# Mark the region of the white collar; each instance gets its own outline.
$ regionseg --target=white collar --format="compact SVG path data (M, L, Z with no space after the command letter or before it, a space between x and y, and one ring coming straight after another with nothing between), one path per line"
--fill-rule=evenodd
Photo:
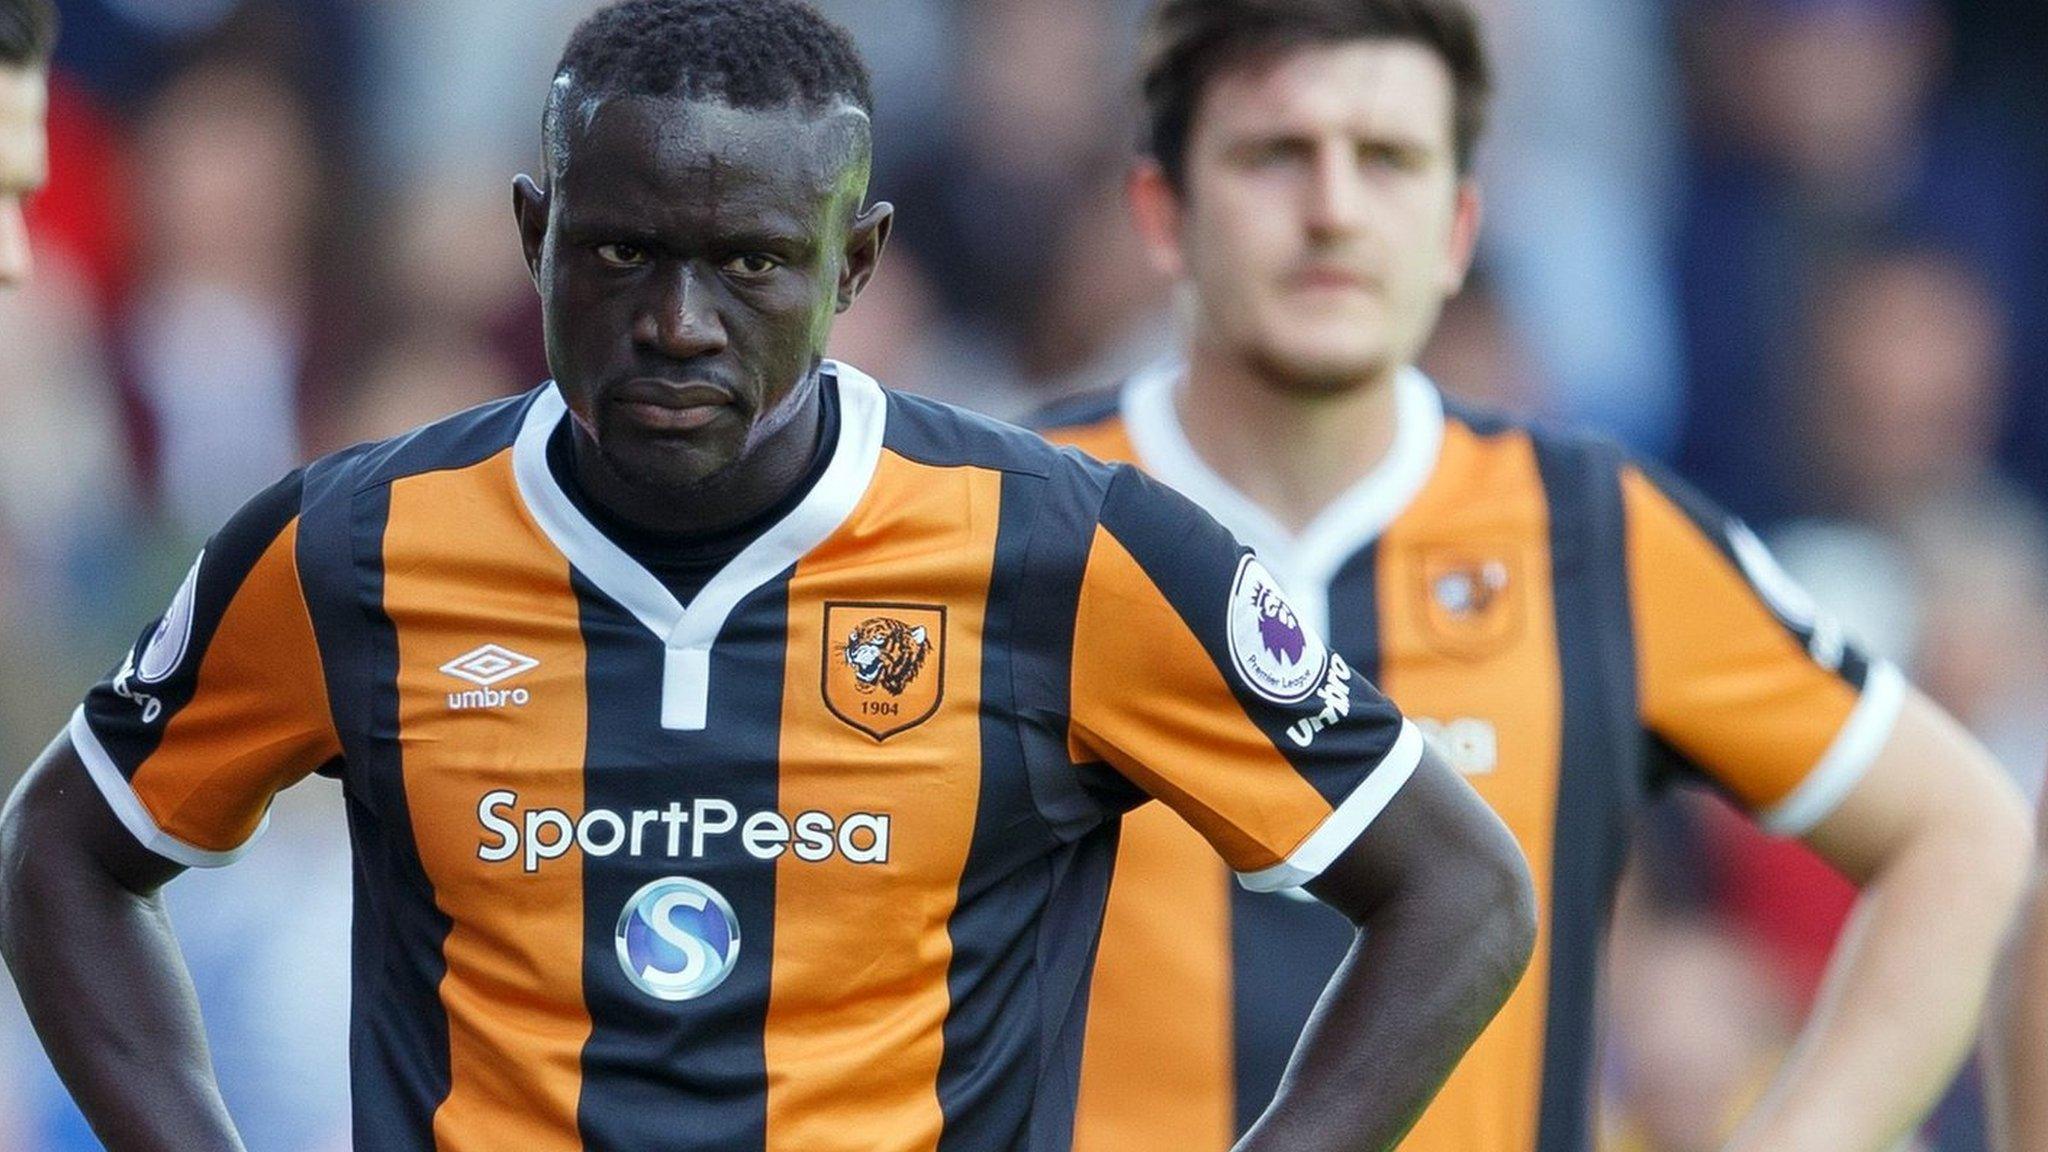
M568 409L558 387L550 384L529 407L513 449L513 468L521 498L534 520L565 557L606 595L619 603L666 645L662 726L672 730L702 730L706 725L711 651L730 613L740 601L810 552L842 525L869 488L880 459L887 413L886 395L874 380L851 367L827 361L822 370L837 376L841 431L823 475L795 508L749 544L709 580L686 609L662 583L589 521L560 487L547 462L547 442Z
M1142 373L1127 384L1121 398L1121 411L1138 463L1153 476L1187 495L1245 543L1257 551L1319 631L1327 632L1327 589L1344 562L1371 543L1414 501L1432 475L1442 449L1445 425L1443 401L1436 387L1418 368L1406 367L1394 379L1397 424L1394 442L1381 462L1321 510L1300 534L1290 533L1274 516L1215 472L1189 442L1174 406L1186 369L1170 363Z

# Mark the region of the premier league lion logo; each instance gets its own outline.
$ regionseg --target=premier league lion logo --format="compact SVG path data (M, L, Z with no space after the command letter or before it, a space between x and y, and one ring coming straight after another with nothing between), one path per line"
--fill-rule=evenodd
M827 602L826 606L823 693L827 706L837 718L881 741L922 723L937 711L944 687L945 608L937 605Z

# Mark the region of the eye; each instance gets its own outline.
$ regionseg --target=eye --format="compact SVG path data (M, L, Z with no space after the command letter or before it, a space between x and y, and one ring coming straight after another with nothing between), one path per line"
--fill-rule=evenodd
M622 243L608 243L596 247L595 252L604 263L616 268L632 268L644 265L648 260L648 255L645 250L635 245Z
M781 266L780 262L771 257L757 253L751 253L730 258L723 267L727 271L749 276L761 276L773 271Z

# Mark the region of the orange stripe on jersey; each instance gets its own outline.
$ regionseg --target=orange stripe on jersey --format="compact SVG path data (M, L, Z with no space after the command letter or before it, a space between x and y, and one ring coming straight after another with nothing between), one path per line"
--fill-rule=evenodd
M1106 761L1153 798L1165 801L1200 832L1238 873L1251 873L1278 865L1331 815L1332 807L1239 708L1214 706L1235 696L1204 646L1135 559L1113 535L1098 526L1078 607L1073 645L1071 753L1078 762ZM1126 669L1152 669L1148 682L1161 685L1178 682L1187 690L1169 695L1154 690L1135 711L1110 706L1129 695L1123 685Z
M295 553L299 521L295 518L278 534L254 565L225 611L200 666L192 702L172 715L159 748L134 773L130 784L161 829L185 843L211 851L225 851L246 843L258 828L272 796L340 754L311 620L300 589Z
M1089 1013L1073 1152L1123 1152L1145 1148L1221 1152L1234 1142L1234 1085L1229 877L1224 866L1197 832L1164 804L1150 803L1124 816L1112 889L1103 924L1090 1002L1116 1009ZM1142 899L1117 892L1116 884L1142 884ZM1143 957L1143 964L1119 962L1124 956Z
M1497 768L1467 778L1512 830L1530 865L1542 908L1537 949L1527 974L1501 1012L1462 1061L1402 1148L1406 1152L1463 1152L1535 1148L1543 1074L1555 819L1561 738L1561 690L1548 538L1549 512L1532 442L1524 432L1483 439L1455 420L1449 424L1436 479L1381 539L1378 561L1382 659L1378 684L1409 716L1443 725L1468 717L1490 717L1497 735ZM1503 576L1492 604L1451 617L1439 601L1437 581L1460 572L1486 573L1490 565Z
M576 1152L581 1050L591 1028L582 997L584 921L581 852L569 852L529 875L516 859L487 867L479 860L479 802L497 789L517 791L516 809L582 812L587 713L580 614L567 562L541 537L518 503L508 450L466 470L427 473L394 481L384 542L385 608L396 630L403 775L414 840L441 910L452 920L440 993L448 1024L451 1090L434 1115L435 1147L445 1152ZM538 663L500 684L523 692L516 721L510 708L458 707L451 696L475 687L442 669L488 643Z
M887 452L862 504L840 531L800 562L790 583L780 773L780 809L798 820L803 812L889 814L885 843L873 827L856 834L855 848L870 856L886 849L886 864L858 862L842 851L819 863L786 854L777 863L772 985L764 1036L768 1152L936 1149L944 1124L938 1093L953 946L948 930L974 831L979 800L983 623L1001 499L1001 473L976 469L927 467ZM861 689L847 655L865 639L877 639L901 675ZM919 604L902 603L904 588L919 588Z
M1826 753L1859 699L1856 687L1809 657L1793 634L1773 616L1735 563L1642 473L1630 468L1621 477L1628 521L1629 580L1639 652L1639 692L1644 725L1701 765L1751 809L1766 809L1789 795Z

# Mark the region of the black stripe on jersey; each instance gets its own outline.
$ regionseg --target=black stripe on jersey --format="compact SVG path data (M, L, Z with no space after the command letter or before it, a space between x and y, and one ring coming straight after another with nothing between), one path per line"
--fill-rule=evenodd
M766 1133L765 1028L775 942L775 861L750 857L733 835L711 842L703 859L691 859L691 826L682 827L679 859L651 849L637 859L624 850L602 858L584 854L584 992L592 1030L583 1052L578 1127L588 1148L658 1152L740 1152L761 1147ZM779 754L786 647L788 572L751 593L735 608L712 652L707 729L691 733L661 728L664 645L631 614L597 590L581 572L572 572L585 643L588 713L584 811L689 808L696 799L728 800L741 815L779 809ZM738 923L741 949L724 983L695 1000L660 1001L629 982L616 954L615 932L628 902L645 884L676 875L709 885L729 903Z
M1627 587L1626 544L1618 452L1602 444L1534 437L1538 468L1549 506L1553 588L1561 688L1560 778L1552 860L1549 984L1538 1143L1541 1152L1578 1152L1592 1146L1592 1095L1598 1039L1596 1000L1605 931L1625 853L1631 813L1641 797L1633 628Z
M1681 512L1714 546L1752 588L1756 588L1757 577L1743 561L1732 540L1735 533L1750 531L1740 519L1725 511L1692 486L1660 466L1647 462L1633 462L1633 466ZM1771 597L1758 587L1758 598L1774 620L1810 654L1815 653L1817 627L1788 620ZM1868 657L1853 644L1843 644L1836 665L1838 674L1860 692L1866 684L1870 665Z
M972 467L1046 477L1058 466L1062 450L1024 429L936 401L889 391L884 448L914 462L936 467Z
M356 493L348 460L329 460L309 472L307 510L300 529L299 558L345 757L344 792L353 848L352 1009L351 1039L353 1142L355 1147L432 1152L432 1116L451 1088L449 1027L438 990L447 970L443 948L453 923L436 904L434 889L418 854L403 777L399 730L397 631L384 609L383 541L389 514L388 485Z
M1356 930L1345 917L1323 904L1288 893L1258 893L1230 884L1230 932L1232 952L1232 1004L1236 1134L1243 1135L1270 1104L1296 1043L1326 985L1356 939ZM1377 550L1376 542L1349 558L1336 574L1329 591L1329 641L1365 681L1378 682L1380 658Z
M364 450L356 467L359 487L380 484L411 475L469 467L509 448L516 439L526 411L544 390L545 386L517 396L495 401L465 410Z
M1063 454L1061 467L1047 481L1035 484L1006 479L1003 490L1006 511L1029 515L1030 531L1023 567L1026 592L1016 601L1010 654L1018 727L1037 808L1062 840L1076 839L1100 825L1104 820L1145 801L1146 795L1105 764L1072 765L1069 751L1072 650L1080 592L1110 471L1106 466Z
M1102 526L1124 546L1202 644L1246 714L1333 808L1342 804L1368 772L1385 758L1401 731L1400 712L1354 669L1347 719L1316 734L1312 750L1298 747L1288 732L1300 720L1323 710L1320 698L1292 706L1274 705L1245 684L1228 649L1229 599L1242 549L1228 532L1186 498L1128 465L1117 466L1102 509ZM1348 761L1360 767L1358 772L1334 772L1327 767ZM1303 759L1312 756L1319 771Z
M1120 414L1122 387L1114 387L1064 398L1040 408L1026 419L1027 426L1034 429L1046 430L1076 428L1100 423Z
M1045 482L1013 473L1004 476L984 630L980 732L981 780L975 827L949 927L953 953L948 976L950 1000L936 1091L945 1121L939 1152L977 1152L982 1149L1064 1149L1065 1143L1046 1143L1049 1133L1071 1134L1078 1050L1071 1061L1045 1060L1075 1004L1077 989L1092 960L1107 872L1095 885L1094 918L1048 932L1039 919L1049 900L1047 854L1065 855L1045 822L1016 820L1016 814L1035 810L1032 785L1018 736L1012 641L1022 601L1039 593L1028 581L1026 560ZM1017 925L1033 925L1020 942ZM1071 877L1061 891L1074 890Z
M117 681L118 669L92 689L85 706L94 732L124 776L129 778L156 751L172 718L193 699L206 653L227 609L260 558L302 509L303 473L294 472L250 500L205 544L190 612L190 637L179 663L161 681L144 684L134 672L161 621L153 621L138 638L127 659L131 677ZM150 699L160 705L160 712L144 711Z

